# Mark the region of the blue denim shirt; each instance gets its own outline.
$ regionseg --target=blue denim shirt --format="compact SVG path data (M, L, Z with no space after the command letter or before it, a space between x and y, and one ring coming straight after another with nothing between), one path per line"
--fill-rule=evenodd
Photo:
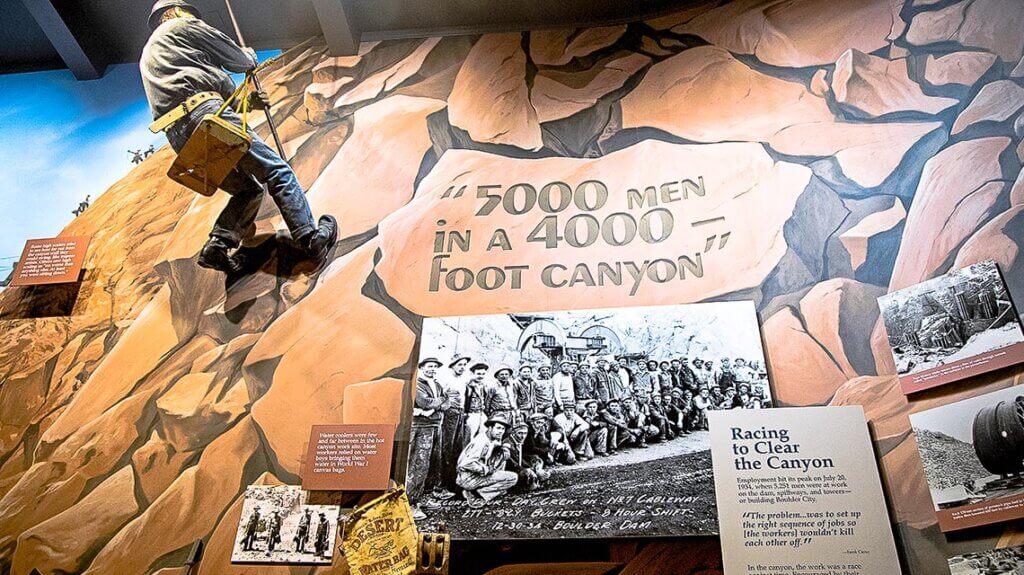
M196 18L177 18L164 22L155 29L144 48L140 61L140 68L144 88L154 119L163 115L192 95L203 92L218 92L226 99L234 91L235 85L226 71L239 73L251 70L257 65L253 52L240 47L227 35Z

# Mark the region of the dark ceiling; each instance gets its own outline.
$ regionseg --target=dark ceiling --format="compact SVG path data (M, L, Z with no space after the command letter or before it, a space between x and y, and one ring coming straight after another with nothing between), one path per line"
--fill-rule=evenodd
M338 21L323 14L336 11L349 26L349 36L364 40L459 34L610 23L663 13L692 0L231 0L246 40L257 49L281 48L324 32L321 25L336 26ZM136 61L149 32L146 22L152 0L0 0L0 74L71 67L79 78L97 77L106 65ZM231 26L223 0L192 0L208 22L231 34Z

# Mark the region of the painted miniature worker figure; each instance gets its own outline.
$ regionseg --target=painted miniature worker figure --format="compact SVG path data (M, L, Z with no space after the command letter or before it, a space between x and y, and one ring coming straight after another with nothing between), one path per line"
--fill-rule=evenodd
M143 51L140 63L143 84L153 116L158 120L184 105L186 114L166 128L168 140L175 151L180 152L205 115L215 113L236 88L227 72L241 73L253 70L257 65L255 52L240 47L226 35L203 22L199 11L189 2L182 0L157 0L151 12L149 23L153 31ZM292 169L271 147L249 130L253 140L250 148L220 186L232 196L216 222L197 260L200 266L230 273L242 272L245 263L240 255L230 253L241 244L242 235L254 224L261 202L265 183L291 234L292 238L318 267L325 262L337 238L337 222L331 215L325 215L315 222L303 191ZM241 119L229 108L221 116L240 127ZM265 94L258 94L264 107L268 104ZM185 102L196 103L190 110Z
M74 210L72 210L72 215L79 216L87 210L90 204L90 195L87 195L83 201L79 203L78 207Z

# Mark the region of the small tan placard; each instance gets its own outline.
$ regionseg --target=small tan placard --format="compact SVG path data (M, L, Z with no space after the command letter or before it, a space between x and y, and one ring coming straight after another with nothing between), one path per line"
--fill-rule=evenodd
M354 510L345 524L342 547L352 575L410 575L415 571L418 540L416 527L412 518L410 505L404 487L400 487L385 494Z
M13 274L10 286L28 286L77 282L84 263L87 249L91 238L75 236L28 240Z
M389 486L391 459L396 428L395 424L339 424L335 425L312 425L302 477L302 487L307 490L354 491L385 491Z

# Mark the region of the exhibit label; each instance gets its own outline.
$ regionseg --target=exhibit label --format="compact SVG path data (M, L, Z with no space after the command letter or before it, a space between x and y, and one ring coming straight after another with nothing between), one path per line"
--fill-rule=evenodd
M783 573L798 575L871 575L900 572L895 546L863 411L860 406L836 407L786 408L755 411L718 411L710 413L712 455L725 573L729 575Z
M302 487L308 490L366 491L382 491L387 489L390 477L391 457L395 432L395 424L340 424L336 425L312 425L305 466L302 475Z
M11 286L24 286L69 283L78 281L84 262L90 238L76 236L28 240L13 273Z

